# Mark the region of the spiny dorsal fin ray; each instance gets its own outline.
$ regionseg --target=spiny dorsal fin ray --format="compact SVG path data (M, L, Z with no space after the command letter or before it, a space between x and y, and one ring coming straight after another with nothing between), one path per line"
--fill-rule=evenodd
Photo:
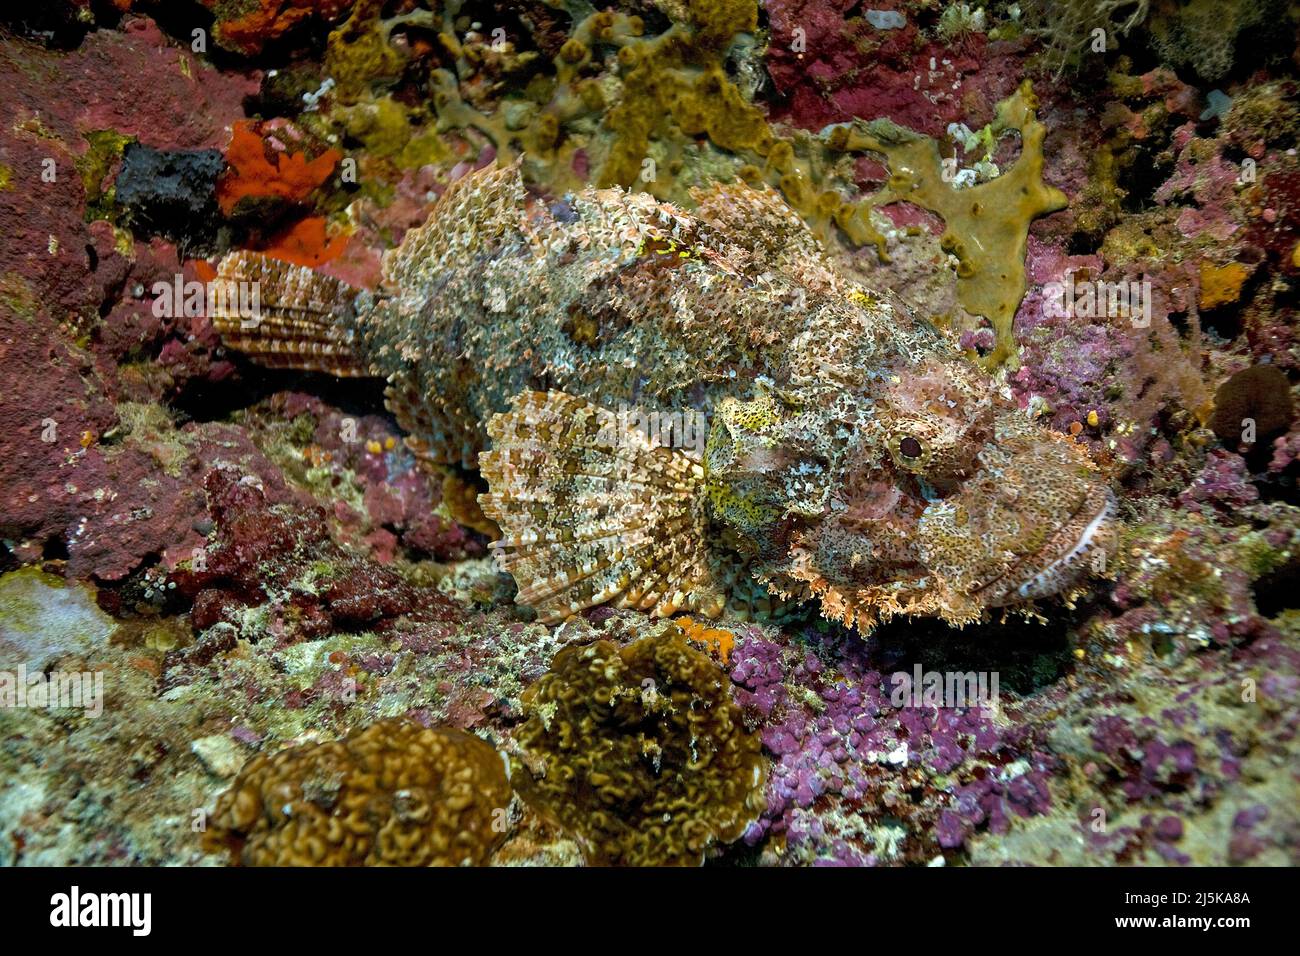
M494 447L480 456L480 469L491 490L479 498L483 512L502 528L502 538L493 544L503 568L514 576L519 586L518 602L533 607L543 622L555 622L596 604L643 608L665 616L685 609L716 617L725 603L709 566L702 468L686 451L656 446L641 430L627 427L615 413L561 392L524 392L514 398L510 411L494 416L487 428Z
M730 244L739 244L765 265L778 267L795 260L819 261L823 255L819 242L803 220L779 195L769 188L756 189L741 181L729 184L714 183L707 188L695 187L691 191L700 230L712 247L723 248Z
M488 167L468 173L450 185L439 199L425 223L408 231L399 246L385 253L383 266L386 282L395 287L401 287L407 274L427 274L431 264L452 263L487 252L521 235L532 235L525 217L526 195L520 172L520 160L509 165Z

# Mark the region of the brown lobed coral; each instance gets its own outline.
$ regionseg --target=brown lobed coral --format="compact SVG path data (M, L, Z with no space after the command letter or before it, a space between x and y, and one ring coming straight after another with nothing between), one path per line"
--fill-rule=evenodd
M229 790L220 796L204 839L208 850L230 849L233 861L252 866L336 866L359 865L440 866L484 864L495 845L511 792L502 758L490 745L471 735L454 729L427 728L398 719L377 722L339 741L293 747L269 756L260 754L243 767Z
M700 865L710 845L736 840L760 810L766 769L758 738L744 729L741 710L729 699L728 680L708 656L690 647L681 629L669 624L659 635L645 637L620 649L612 640L565 649L555 656L551 670L522 695L527 719L516 735L527 771L520 793L531 803L552 816L580 840L591 863L613 865Z
M1250 432L1262 438L1270 438L1288 430L1294 414L1290 383L1285 373L1274 365L1254 365L1242 369L1223 382L1217 389L1210 426L1217 436L1231 447L1235 447L1250 424L1254 426Z

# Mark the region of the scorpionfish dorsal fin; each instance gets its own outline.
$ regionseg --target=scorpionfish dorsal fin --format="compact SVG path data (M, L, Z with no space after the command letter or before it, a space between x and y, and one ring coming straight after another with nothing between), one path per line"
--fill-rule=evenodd
M534 608L543 623L552 623L599 604L645 609L664 617L684 609L715 618L725 606L725 596L709 571L703 467L684 450L658 445L619 414L559 391L519 393L508 412L495 415L487 427L494 446L479 457L480 470L491 490L479 497L483 512L500 526L503 537L492 545L501 567L513 575L519 587L516 602Z
M690 192L695 204L694 215L711 243L719 247L738 245L753 255L761 266L777 266L800 260L818 261L825 256L822 247L803 219L771 188L755 188L739 180L733 183L714 183L707 187L693 187Z
M532 239L533 232L526 219L527 196L520 173L520 159L506 166L489 166L468 173L450 185L437 202L425 223L407 232L399 246L384 254L384 272L387 283L400 288L409 276L427 275L431 267L462 262L516 240L521 236Z

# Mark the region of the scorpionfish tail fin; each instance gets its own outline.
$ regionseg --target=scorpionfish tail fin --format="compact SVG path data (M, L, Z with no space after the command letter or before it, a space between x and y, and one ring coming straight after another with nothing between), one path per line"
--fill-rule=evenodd
M293 265L254 252L238 251L226 255L219 264L214 287L227 293L216 297L211 311L213 324L226 346L242 352L263 366L327 372L341 377L373 375L356 350L356 321L360 291L339 280L303 266Z
M482 511L501 528L502 537L492 545L501 567L513 575L518 585L517 603L532 607L543 623L553 623L600 603L649 610L662 617L684 610L716 618L726 605L725 595L710 570L702 464L683 450L659 445L616 413L562 392L521 392L508 412L495 415L487 427L493 447L479 456L480 471L491 489L479 498Z

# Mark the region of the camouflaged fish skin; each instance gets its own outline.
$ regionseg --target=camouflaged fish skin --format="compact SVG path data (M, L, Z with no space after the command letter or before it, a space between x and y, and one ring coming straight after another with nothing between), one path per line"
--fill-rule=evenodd
M480 502L503 531L497 552L520 586L519 600L552 621L605 601L666 614L683 609L716 616L755 580L789 600L819 599L824 615L864 629L895 614L937 615L956 625L981 619L989 608L1015 606L1076 588L1117 545L1112 497L1083 450L1064 436L1038 428L936 328L835 272L806 226L775 195L738 185L697 192L694 213L618 189L585 191L547 208L528 200L515 166L473 173L450 188L431 218L385 258L386 289L357 294L336 283L316 287L305 269L273 268L244 253L226 259L225 276L263 275L268 321L252 332L217 322L229 342L268 362L387 377L389 403L415 450L430 461L480 468L491 489ZM629 405L658 412L702 411L710 424L706 448L668 447L626 425L617 412Z

